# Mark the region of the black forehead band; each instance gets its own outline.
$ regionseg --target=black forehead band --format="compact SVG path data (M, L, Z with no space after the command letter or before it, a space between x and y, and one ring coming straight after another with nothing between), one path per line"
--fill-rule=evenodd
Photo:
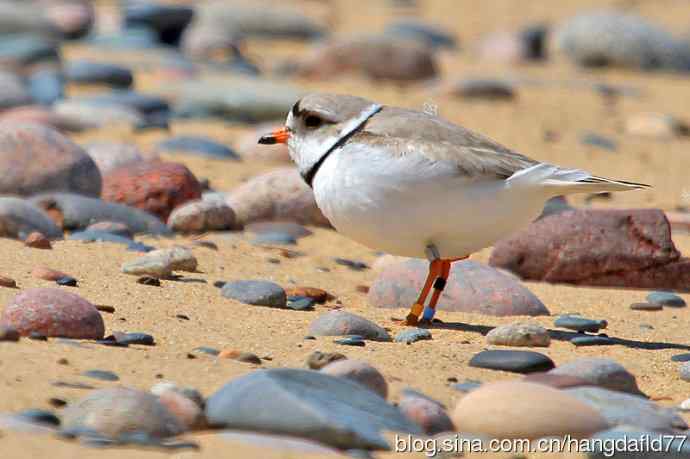
M294 117L299 117L301 113L300 105L300 101L297 101L293 106L291 111L292 111L293 118Z

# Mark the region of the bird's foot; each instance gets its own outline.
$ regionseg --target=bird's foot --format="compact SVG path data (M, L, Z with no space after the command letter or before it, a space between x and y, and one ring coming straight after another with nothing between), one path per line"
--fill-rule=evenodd
M416 326L419 322L419 318L422 314L424 310L424 306L420 304L416 303L411 307L410 313L406 316L406 325L411 326Z

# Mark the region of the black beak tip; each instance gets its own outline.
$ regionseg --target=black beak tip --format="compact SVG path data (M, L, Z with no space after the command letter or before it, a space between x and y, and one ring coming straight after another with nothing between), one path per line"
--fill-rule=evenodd
M258 140L258 144L268 145L272 145L277 143L275 136L268 134L269 135L264 135Z

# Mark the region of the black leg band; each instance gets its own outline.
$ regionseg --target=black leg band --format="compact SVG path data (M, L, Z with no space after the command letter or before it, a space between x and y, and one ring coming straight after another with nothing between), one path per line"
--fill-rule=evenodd
M446 279L439 277L434 281L433 287L434 289L439 291L443 291L446 285Z

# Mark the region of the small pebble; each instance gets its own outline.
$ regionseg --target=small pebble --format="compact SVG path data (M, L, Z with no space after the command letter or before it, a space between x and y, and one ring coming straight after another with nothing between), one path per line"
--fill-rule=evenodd
M37 232L33 232L28 235L24 241L25 246L32 248L41 249L53 249L50 241L43 233Z
M547 330L543 327L537 324L521 323L509 324L497 327L489 331L486 337L488 344L508 346L548 347L550 343L550 336Z
M115 312L115 308L113 306L105 305L95 305L96 309L102 312L111 313L111 314Z
M584 336L578 336L571 339L570 342L576 346L580 347L583 346L593 346L610 345L615 344L613 340L606 336L600 336L586 335Z
M268 281L256 280L240 280L226 283L222 288L221 292L222 296L238 301L245 304L273 307L284 308L287 302L287 297L283 288L277 284Z
M260 358L255 354L247 352L244 352L232 349L219 351L218 358L232 359L237 361L259 365L262 363Z
M682 380L690 382L690 362L685 361L680 367L679 370L679 375Z
M76 389L85 390L92 390L96 387L86 384L80 383L75 383L60 381L55 381L51 383L52 386L62 388Z
M307 366L311 369L315 370L319 370L329 364L336 361L346 359L347 357L340 353L334 352L323 353L319 351L315 351L307 357Z
M224 281L215 281L213 284L214 287L222 289L225 286L226 282Z
M617 151L617 144L612 140L604 136L594 133L590 132L582 135L581 134L580 141L582 144L591 146L596 147L600 149L611 151Z
M67 286L76 287L78 284L78 280L73 277L69 276L65 276L60 278L56 280L56 285Z
M48 341L48 337L40 332L32 331L27 337L31 340L40 341Z
M161 285L160 279L156 278L157 277L146 276L142 276L137 279L137 283L144 285L160 287Z
M83 376L104 381L119 381L120 378L114 373L109 371L101 370L88 370L84 372L83 371L82 376Z
M505 371L524 374L552 370L555 366L554 362L546 355L531 351L497 350L488 350L477 353L473 356L469 362L469 366L474 367Z
M677 354L671 357L671 360L675 362L686 362L690 361L690 353L684 353L680 354Z
M648 294L646 298L648 302L653 304L670 307L685 307L686 303L684 299L677 295L670 292L656 291Z
M341 339L335 340L334 343L343 345L354 346L364 346L366 345L365 341L361 336L357 335L352 335Z
M663 305L646 302L640 302L636 303L632 303L630 306L631 311L632 310L645 311L658 311L663 309Z
M345 266L355 271L362 271L370 267L366 264L359 261L342 258L334 258L335 263L340 265Z
M418 341L425 340L432 340L432 335L430 331L426 329L416 328L409 328L401 331L395 336L394 341L400 343L411 344Z
M464 393L468 393L478 388L482 385L482 382L476 380L466 379L464 382L451 384L451 388Z
M15 280L7 277L1 276L0 277L0 287L11 288L17 288L17 285Z
M209 347L203 346L201 346L196 348L192 351L202 353L214 356L218 356L220 352L219 350Z
M4 325L0 325L0 342L15 342L19 341L20 337L20 333L15 329L13 327Z
M251 242L254 245L296 245L297 241L295 237L290 234L286 233L276 232L259 233Z
M322 289L314 287L299 286L295 287L286 288L285 290L288 297L298 296L312 298L314 302L322 304L335 297L326 291Z
M606 320L594 320L572 315L564 315L557 318L553 324L557 327L564 328L581 332L589 332L596 333L601 329L606 329L608 324Z
M64 400L59 398L53 397L48 400L48 403L55 408L59 408L63 407L67 405L67 401Z
M17 413L17 416L27 421L32 423L45 425L58 427L60 424L60 419L53 413L49 411L38 409L28 409Z
M292 296L288 297L287 308L300 311L313 310L313 306L315 302L312 298L300 296Z
M690 411L690 399L686 399L678 406L679 410L687 412L688 411Z
M149 334L137 332L125 333L118 332L114 332L111 336L105 339L111 338L119 344L128 345L136 345L155 346L155 340L153 336Z

